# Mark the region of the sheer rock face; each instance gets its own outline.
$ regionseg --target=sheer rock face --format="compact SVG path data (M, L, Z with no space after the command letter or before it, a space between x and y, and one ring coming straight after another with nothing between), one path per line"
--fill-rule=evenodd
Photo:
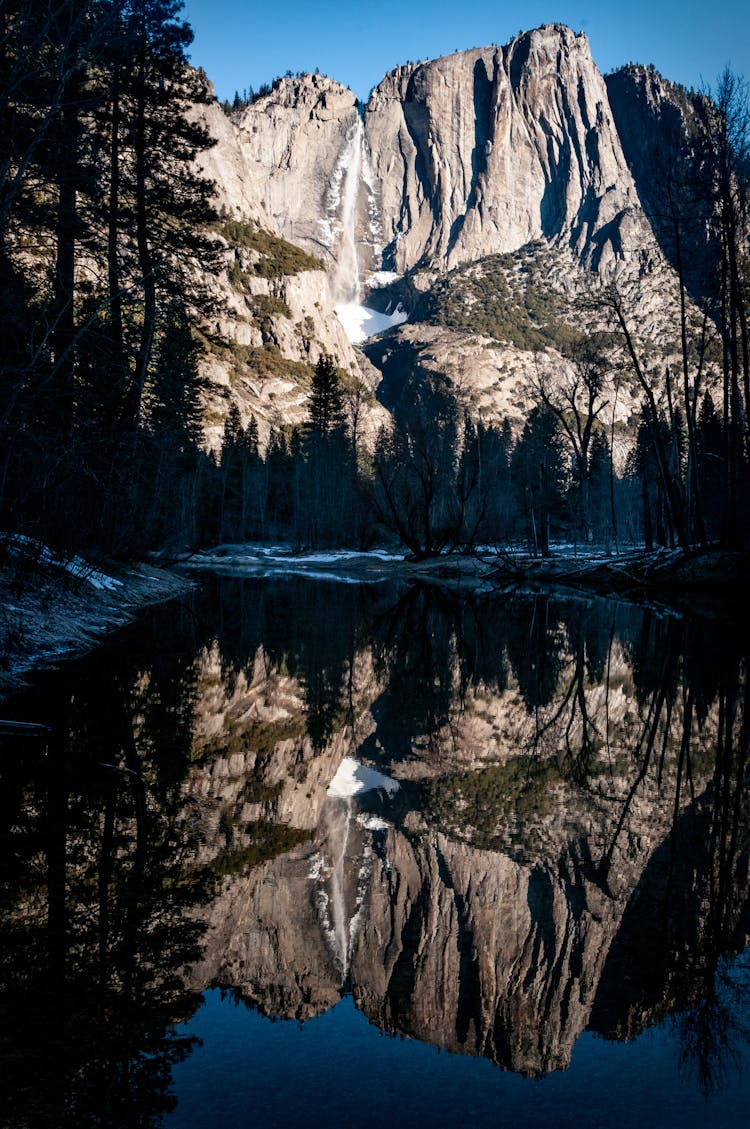
M496 252L512 251L537 238L568 243L584 265L598 269L636 254L651 234L612 117L605 83L591 57L587 38L561 25L548 25L516 37L509 45L460 52L422 64L399 67L387 75L373 92L359 124L359 107L353 93L332 80L316 74L278 80L273 91L246 108L233 125L235 154L223 154L231 142L223 125L217 155L207 158L207 167L227 165L216 177L230 203L247 209L277 233L326 258L333 271L341 258L340 228L347 175L352 169L360 185L357 200L348 202L362 269L408 270L427 261L449 267Z
M711 240L716 238L711 188L710 156L716 127L716 108L710 98L671 83L652 68L630 65L606 77L606 84L614 119L625 156L643 206L667 259L676 267L678 263L671 217L674 209L681 228L683 270L686 284L693 297L700 301L712 289L711 266L716 260Z
M375 89L364 119L376 177L381 182L384 226L391 241L386 253L400 272L426 259L441 258L449 267L493 252L513 250L538 237L568 240L586 264L599 268L616 253L631 254L648 231L614 125L604 82L592 60L586 38L558 25L549 25L520 36L505 47L460 52L423 65L396 69Z
M305 249L326 267L293 284L289 279L257 280L253 285L284 301L290 314L254 317L255 297L233 286L231 315L217 329L240 346L280 350L282 358L312 366L324 351L375 390L379 375L345 337L335 314L336 303L364 301L390 313L401 300L416 318L419 296L449 271L491 256L545 243L569 264L559 272L558 288L573 296L590 283L590 270L635 290L639 318L642 295L655 289L642 283L664 264L640 195L649 200L648 170L632 162L635 139L627 135L628 165L618 131L643 92L632 82L609 85L619 109L614 117L607 86L593 61L586 38L561 25L547 25L516 37L509 45L462 51L424 64L401 66L385 76L363 109L351 91L321 74L277 79L273 90L230 119L215 104L204 112L217 145L202 156L203 167L216 183L219 206ZM307 410L303 380L271 380L249 362L240 377L219 357L209 374L216 394L211 405L217 443L227 398L258 414L263 436L271 423L300 422ZM507 341L498 341L501 356L462 356L464 384L480 389L489 416L504 414L511 398L524 416L527 404L515 385L528 380L534 366ZM652 111L664 94L657 91L640 118L659 144L666 115ZM366 290L376 270L406 277L394 285ZM441 330L425 339L449 354L456 340ZM373 414L369 432L374 435L379 420Z
M325 253L328 245L324 230L326 219L332 207L331 194L333 186L340 180L337 171L347 147L347 139L359 121L356 96L337 82L319 74L280 80L272 92L253 103L238 117L237 140L242 159L249 171L250 185L248 192L257 202L257 215L271 230L317 254Z

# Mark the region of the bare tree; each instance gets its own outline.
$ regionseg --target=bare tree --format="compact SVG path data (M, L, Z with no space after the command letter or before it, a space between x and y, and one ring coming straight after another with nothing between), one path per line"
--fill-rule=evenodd
M591 470L591 443L597 419L609 402L603 398L607 374L607 363L601 342L597 337L585 337L580 344L570 367L562 373L552 373L538 353L535 359L536 374L532 382L535 393L557 419L571 449L573 469L580 488L580 510L585 539L589 543L594 539L590 500Z

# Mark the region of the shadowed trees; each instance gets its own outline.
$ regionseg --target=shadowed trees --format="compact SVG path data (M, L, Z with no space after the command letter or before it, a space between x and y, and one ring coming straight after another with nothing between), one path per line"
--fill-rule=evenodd
M59 545L89 546L127 555L174 533L173 511L166 504L154 507L150 496L155 484L173 494L177 479L195 478L198 461L164 457L154 438L179 429L195 408L198 384L188 325L211 307L199 276L211 262L212 242L205 232L213 216L209 184L196 174L193 162L210 138L187 112L209 96L202 78L188 67L185 53L193 35L180 18L178 0L61 0L51 5L3 4L4 33L0 42L0 116L5 129L0 157L0 272L9 286L1 331L2 364L0 512L7 526L38 534ZM124 513L146 514L141 526L120 529ZM189 442L195 448L202 435L191 425ZM185 538L192 535L194 520L186 515ZM182 323L182 344L177 344L176 324ZM175 423L164 426L167 412L175 413ZM169 513L167 529L155 519ZM163 394L161 420L154 423Z

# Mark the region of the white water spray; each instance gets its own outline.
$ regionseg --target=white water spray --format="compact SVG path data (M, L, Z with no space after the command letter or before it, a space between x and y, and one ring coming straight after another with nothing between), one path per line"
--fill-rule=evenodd
M350 340L355 343L362 343L367 337L406 320L407 314L400 306L387 314L362 305L363 281L361 270L361 252L364 247L369 251L366 260L375 257L382 233L378 213L375 178L370 160L362 119L358 116L348 132L343 150L332 177L327 204L327 217L321 224L323 239L335 256L335 266L332 276L332 289L338 316Z
M361 283L359 261L358 234L359 204L365 153L364 127L358 115L355 124L348 133L346 146L341 160L342 180L340 191L340 212L337 227L337 263L333 280L333 292L336 303L359 303L361 296Z
M328 788L328 797L323 807L318 831L319 853L309 874L317 887L315 899L322 927L343 982L348 976L353 944L360 926L372 864L372 852L368 836L363 836L363 828L372 831L384 829L388 824L372 817L357 814L356 797L376 789L386 796L393 796L400 786L396 781L358 762L350 757L345 757Z

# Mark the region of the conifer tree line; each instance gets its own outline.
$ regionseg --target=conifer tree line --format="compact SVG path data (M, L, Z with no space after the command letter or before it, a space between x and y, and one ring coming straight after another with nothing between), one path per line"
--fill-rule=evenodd
M185 51L193 35L181 18L179 0L1 0L0 71L0 518L4 527L36 535L59 546L83 546L126 556L179 533L197 537L195 500L204 470L197 356L189 325L210 311L210 301L197 282L196 264L211 265L211 185L195 175L190 161L211 143L204 130L188 117L188 108L208 98L201 76L187 66Z
M522 543L540 555L547 555L554 538L615 546L618 513L622 537L632 540L641 535L640 500L632 473L617 477L613 470L609 442L602 428L596 430L584 462L575 459L554 411L541 404L532 410L521 434L515 438L509 420L487 425L472 418L444 377L406 379L390 425L381 427L372 451L358 436L356 408L333 358L322 356L312 378L307 420L301 427L271 430L265 452L259 445L257 421L252 415L244 428L236 403L230 408L202 528L210 541L279 540L301 548L344 546L365 549L385 543L399 545L418 558L484 544ZM653 540L668 533L660 524Z
M585 339L573 379L538 380L535 402L520 433L515 434L508 419L489 424L473 418L445 377L406 377L390 424L381 427L372 451L359 438L350 398L333 357L322 356L313 374L307 420L303 426L272 430L263 453L254 416L243 429L237 404L230 407L202 527L209 541L280 540L301 548L346 546L364 549L386 542L403 547L416 558L485 545L523 547L537 556L548 556L555 541L583 550L593 544L609 552L639 542L648 549L681 547L658 463L648 408L641 410L634 444L621 468L613 455L614 433L602 418L605 406L604 359L594 339ZM725 434L709 390L703 396L695 424L696 476L706 517L703 544L721 541L722 454ZM689 472L689 447L678 407L671 424L660 410L658 442L668 456L673 485L686 492Z

